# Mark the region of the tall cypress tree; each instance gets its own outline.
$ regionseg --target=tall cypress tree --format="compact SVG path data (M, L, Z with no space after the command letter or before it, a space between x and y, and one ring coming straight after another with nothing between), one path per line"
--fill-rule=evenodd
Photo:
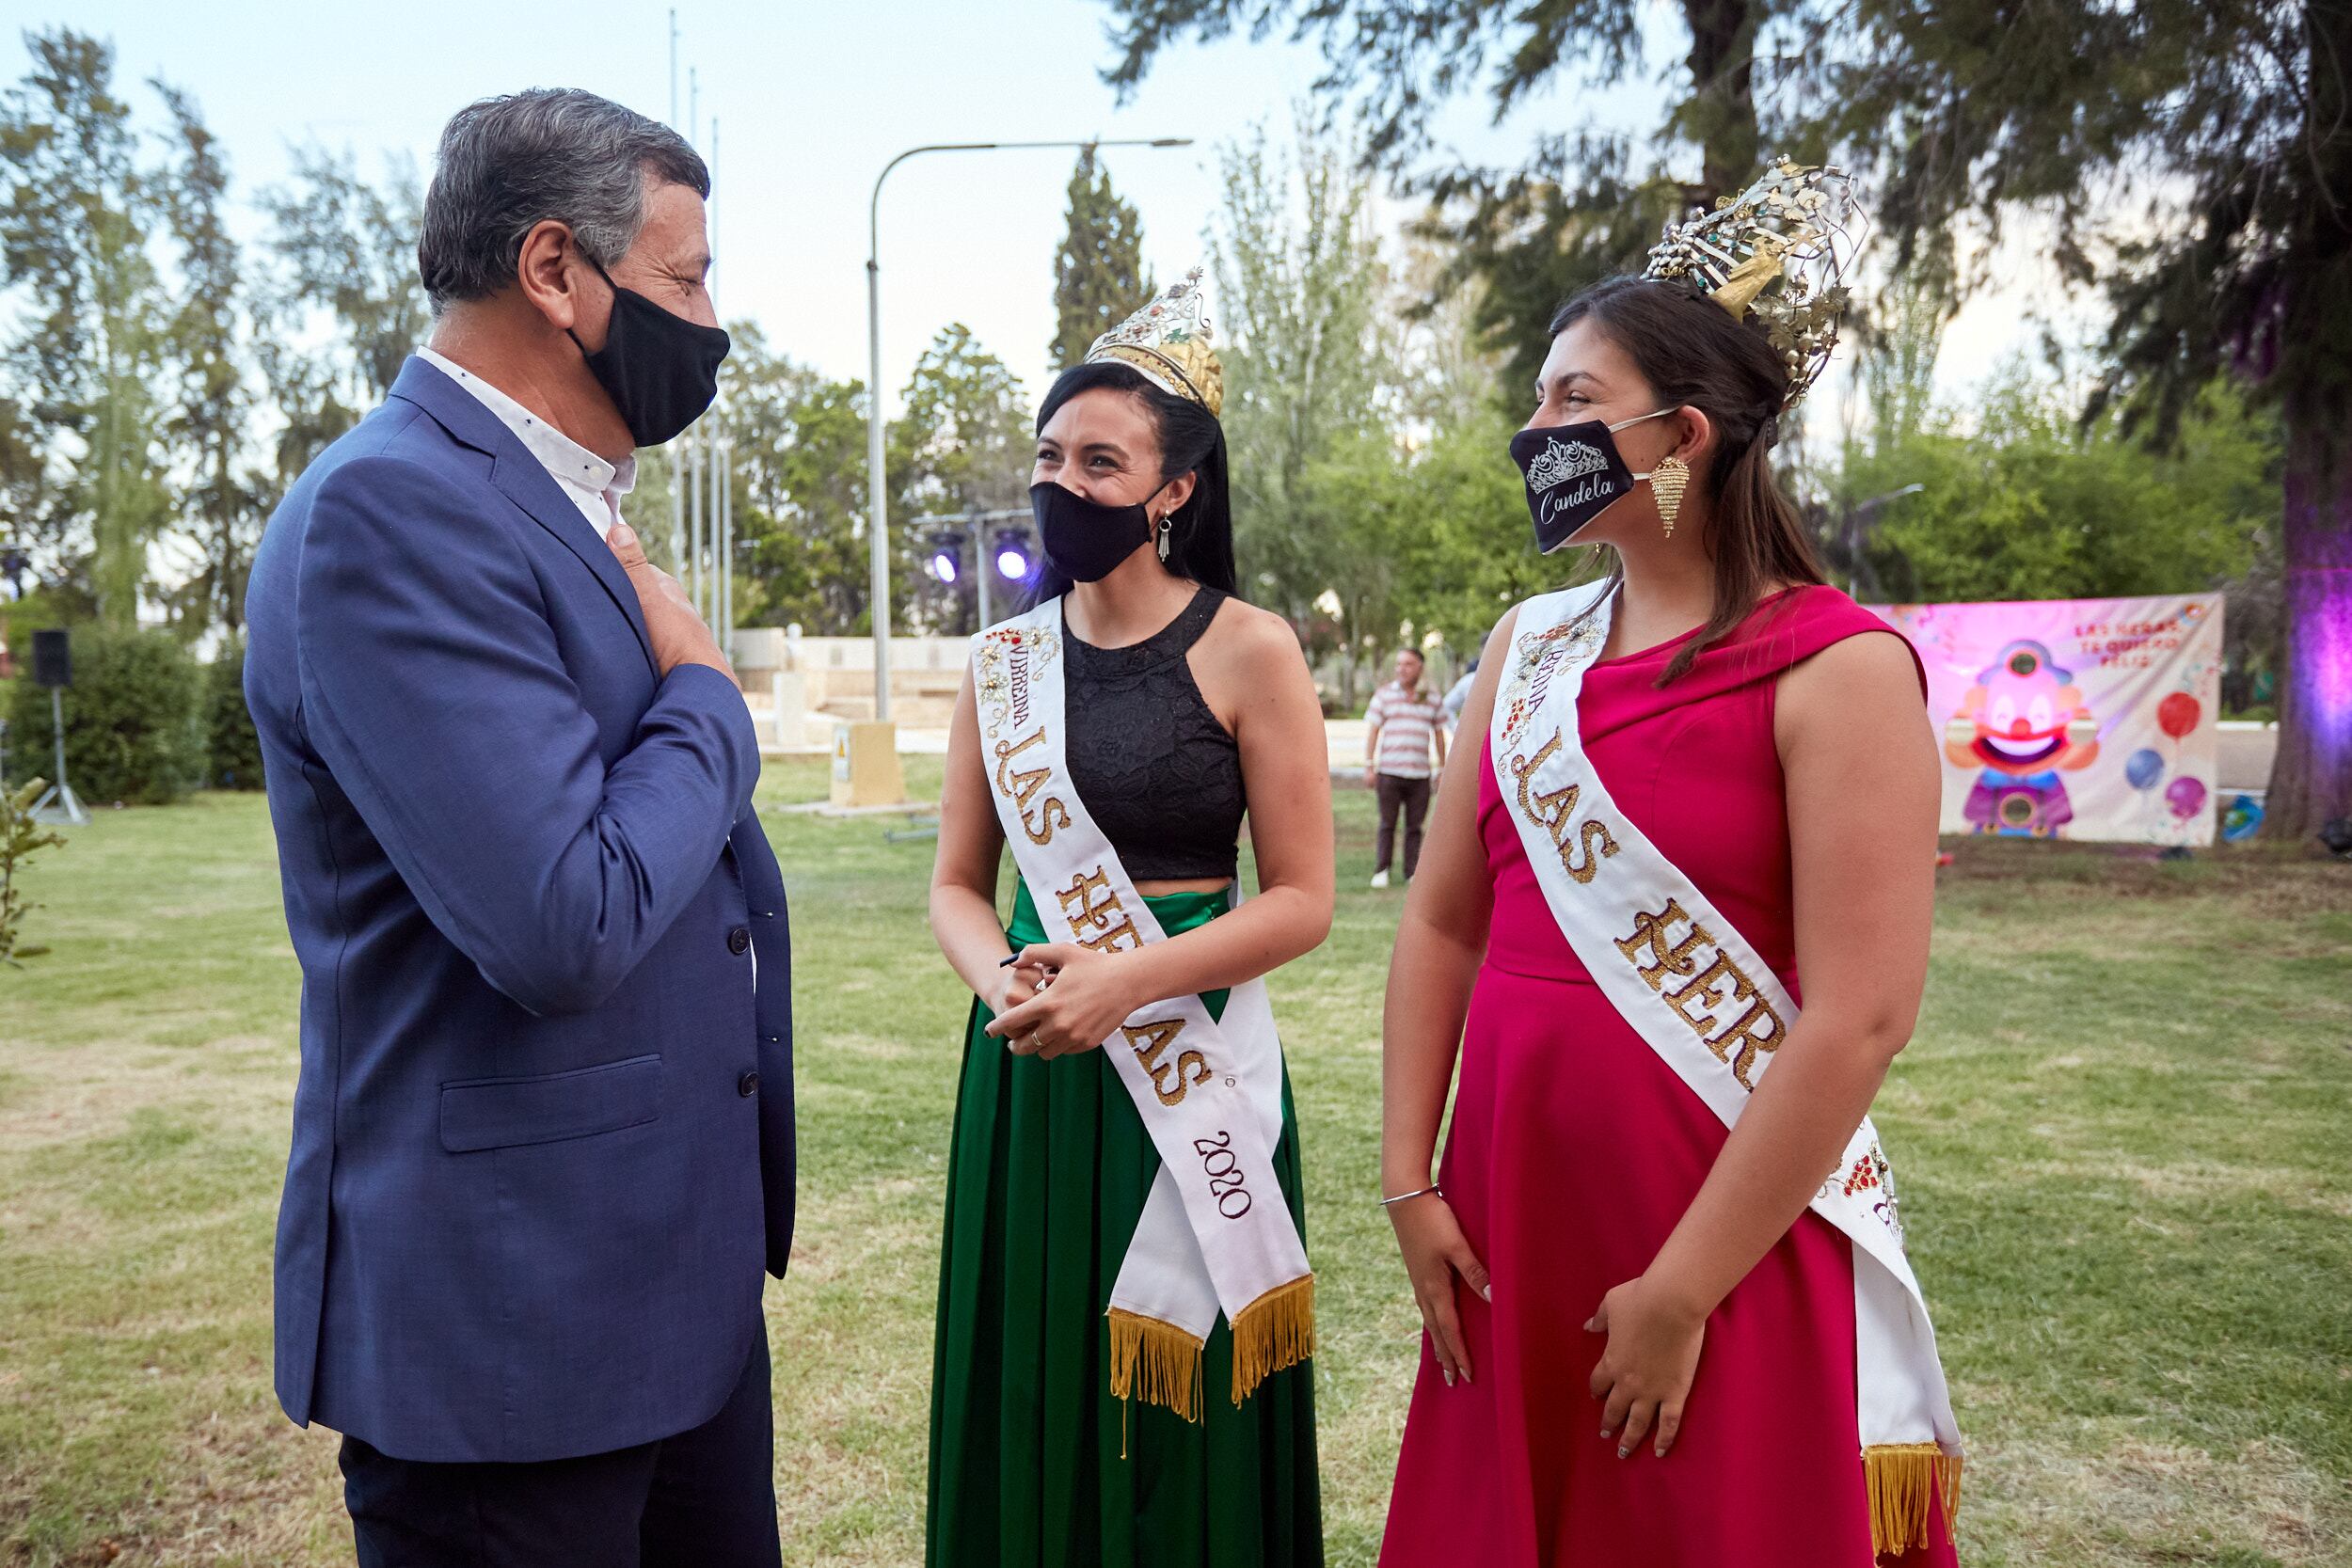
M1151 298L1154 289L1141 260L1141 224L1135 207L1116 195L1091 146L1081 151L1070 183L1066 235L1056 257L1057 331L1052 349L1052 364L1057 369L1078 363L1093 341Z

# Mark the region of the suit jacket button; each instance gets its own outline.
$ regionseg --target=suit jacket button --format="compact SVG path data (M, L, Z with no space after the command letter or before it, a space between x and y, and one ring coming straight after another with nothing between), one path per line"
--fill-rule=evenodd
M752 938L747 927L738 927L730 930L727 937L727 945L731 953L740 956L750 948Z
M759 1083L759 1076L755 1070L742 1074L739 1080L738 1087L739 1095L747 1098L754 1096L757 1090Z

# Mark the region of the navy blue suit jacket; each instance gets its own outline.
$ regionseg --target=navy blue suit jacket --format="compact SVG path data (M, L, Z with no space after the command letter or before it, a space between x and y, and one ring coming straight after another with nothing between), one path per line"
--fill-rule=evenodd
M750 801L760 761L743 698L722 673L695 665L659 674L634 590L595 526L495 416L437 369L412 357L385 403L308 468L270 521L249 580L246 693L261 736L289 926L302 973L300 1070L276 1251L276 1383L282 1407L409 1460L533 1461L607 1451L686 1431L715 1414L738 1380L758 1331L763 1272L784 1273L793 1221L790 974L784 885Z

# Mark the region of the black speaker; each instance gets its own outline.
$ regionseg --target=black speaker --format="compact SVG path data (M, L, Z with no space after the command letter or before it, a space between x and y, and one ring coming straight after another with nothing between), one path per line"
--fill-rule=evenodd
M72 686L72 664L70 634L60 627L34 630L32 673L35 684L43 688L65 688Z

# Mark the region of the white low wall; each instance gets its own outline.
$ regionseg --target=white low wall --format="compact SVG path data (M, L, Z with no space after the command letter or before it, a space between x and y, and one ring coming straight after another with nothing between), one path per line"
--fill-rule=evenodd
M739 628L735 638L737 669L748 694L765 693L770 711L785 717L771 726L771 743L785 749L831 746L833 721L874 718L874 642L868 638L796 636L787 628ZM946 727L967 664L968 638L914 635L890 639L891 717L902 726ZM752 696L755 716L765 718L758 695Z
M2221 721L2216 725L2218 733L2217 790L2230 792L2266 789L2278 744L2277 724L2247 721Z

